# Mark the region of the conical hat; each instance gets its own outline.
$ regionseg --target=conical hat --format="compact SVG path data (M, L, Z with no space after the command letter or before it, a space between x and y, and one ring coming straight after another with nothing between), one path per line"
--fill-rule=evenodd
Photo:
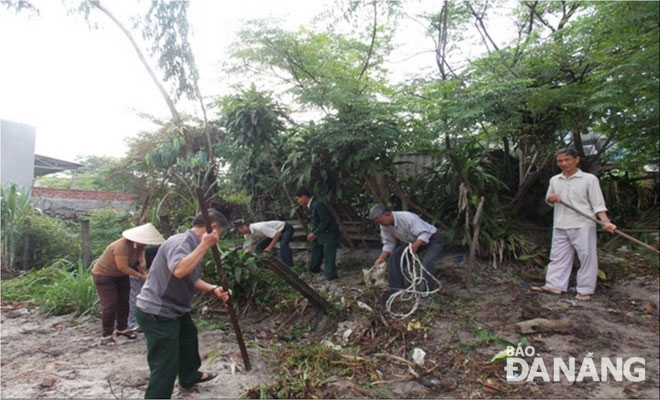
M127 239L133 242L142 244L153 245L157 245L162 244L165 240L161 234L158 231L150 222L146 224L142 225L126 230L122 232L122 236Z

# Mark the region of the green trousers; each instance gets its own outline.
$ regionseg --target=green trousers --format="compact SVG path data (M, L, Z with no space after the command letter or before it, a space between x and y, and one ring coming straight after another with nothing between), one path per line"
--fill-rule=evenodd
M338 277L336 266L336 252L339 245L339 238L320 243L318 239L314 241L311 258L310 267L310 272L320 272L321 265L325 260L324 267L324 272L326 279L334 279Z
M202 374L199 370L201 363L198 348L197 330L189 313L179 318L166 318L144 313L139 309L135 309L135 316L145 336L147 348L147 359L150 370L150 376L148 386L145 393L145 398L171 398L175 381L178 374L180 385L185 387L194 384L201 378Z

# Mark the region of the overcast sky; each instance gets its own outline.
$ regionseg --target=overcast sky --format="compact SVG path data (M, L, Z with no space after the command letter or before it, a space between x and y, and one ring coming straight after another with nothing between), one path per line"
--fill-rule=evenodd
M126 150L124 139L155 126L137 115L138 111L165 119L169 117L168 109L126 38L106 17L93 10L100 29L90 29L81 15L67 15L61 0L32 1L40 7L41 16L16 15L0 6L0 118L37 127L36 154L72 161L82 155L122 156ZM233 1L193 0L189 9L189 18L193 33L191 41L201 76L200 86L205 97L225 94L229 91L218 79L218 64L225 58L224 51L246 19L273 17L285 20L285 28L295 29L306 25L333 0L251 0ZM433 42L424 37L424 26L409 21L396 39L401 48L392 55L389 66L395 77L434 70ZM425 0L410 3L412 13L438 12L443 0ZM106 0L102 3L120 17L128 17L119 0Z

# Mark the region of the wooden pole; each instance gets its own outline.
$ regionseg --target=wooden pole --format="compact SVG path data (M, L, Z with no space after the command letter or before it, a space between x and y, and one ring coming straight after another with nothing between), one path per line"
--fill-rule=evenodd
M30 270L30 253L29 249L30 243L30 230L31 226L30 223L30 219L25 219L24 225L23 240L22 264L22 270Z
M656 253L660 254L660 251L649 245L637 239L618 230L613 233L615 233L624 238L634 242ZM591 216L586 214L572 206L568 204L563 201L560 201L560 204L568 208L590 220L604 227L605 223Z
M235 332L245 367L247 371L251 370L251 367L247 351L237 316L232 304L231 295L227 303L231 321ZM226 275L223 269L220 254L216 245L211 248L221 285L225 291L229 291L229 287ZM211 233L212 228L207 206L202 189L198 187L196 188L196 192L206 227L207 233Z
M81 254L82 260L83 268L88 268L91 262L90 241L90 221L86 219L81 219L81 231L82 245L81 243L82 251L82 256Z
M303 281L287 266L280 260L271 255L269 256L263 256L262 259L263 264L274 272L288 283L310 301L310 303L327 315L331 305L321 296Z

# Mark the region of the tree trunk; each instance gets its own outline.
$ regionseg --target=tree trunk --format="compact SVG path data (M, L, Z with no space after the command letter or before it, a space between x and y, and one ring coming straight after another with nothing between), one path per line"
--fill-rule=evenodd
M334 217L350 248L354 251L355 247L350 237L348 232L339 215L335 208L328 201L328 207Z
M479 244L480 218L482 211L485 199L482 195L474 217L472 223L472 227L473 233L469 250L469 254L466 271L466 284L468 289L472 288L472 277L474 266L476 263L476 255Z
M269 161L269 163L285 195L288 200L291 207L296 210L296 214L301 224L306 231L307 229L307 222L305 217L300 208L296 207L296 203L292 198L280 173L276 165L272 156L270 147L266 142L263 147L266 155Z
M90 1L91 4L109 17L119 28L125 35L135 50L141 62L147 71L153 82L157 87L161 95L165 101L169 109L176 127L181 125L181 118L179 112L177 111L173 101L156 76L153 70L149 65L144 55L138 46L128 29L107 9L101 5L99 0Z

